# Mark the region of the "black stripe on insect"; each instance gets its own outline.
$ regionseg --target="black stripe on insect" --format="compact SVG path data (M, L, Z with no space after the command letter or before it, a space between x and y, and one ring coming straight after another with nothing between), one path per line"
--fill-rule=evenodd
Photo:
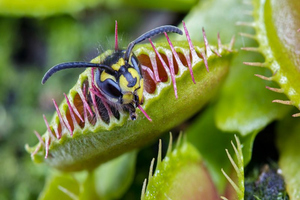
M143 100L144 80L141 71L141 67L139 61L132 51L134 46L139 43L156 35L168 32L176 33L181 35L183 34L181 30L174 26L169 25L165 25L153 29L143 34L132 42L130 42L126 50L119 50L117 42L117 33L115 36L116 41L115 50L112 54L107 56L101 63L77 62L69 62L56 65L47 71L42 80L42 85L55 73L61 70L73 68L95 68L95 73L93 82L95 82L96 89L104 96L108 103L117 104L129 111L130 116L132 120L136 120L136 108L138 107L151 122L150 118L142 108Z

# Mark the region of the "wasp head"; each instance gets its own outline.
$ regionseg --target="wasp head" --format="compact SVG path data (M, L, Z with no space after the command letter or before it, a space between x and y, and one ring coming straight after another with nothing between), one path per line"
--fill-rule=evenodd
M128 109L130 112L134 113L135 109L138 105L142 104L143 96L144 80L141 73L140 65L136 56L132 53L130 56L128 61L124 59L125 50L120 51L116 51L110 55L106 57L102 63L104 65L109 66L109 68L100 68L96 70L95 76L95 80L97 87L106 98L110 102L121 105Z

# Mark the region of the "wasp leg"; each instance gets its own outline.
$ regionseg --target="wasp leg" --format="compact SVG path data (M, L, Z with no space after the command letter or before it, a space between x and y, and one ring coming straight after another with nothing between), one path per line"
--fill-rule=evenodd
M132 104L125 104L124 107L125 110L128 110L131 120L136 120L137 116L136 113L136 109L134 105Z

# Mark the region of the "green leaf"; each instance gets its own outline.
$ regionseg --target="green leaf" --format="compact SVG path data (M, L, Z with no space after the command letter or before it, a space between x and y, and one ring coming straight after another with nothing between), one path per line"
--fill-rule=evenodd
M136 162L137 151L133 151L122 155L117 158L110 161L101 165L98 169L93 172L93 175L95 179L95 187L98 195L105 199L120 199L127 190L131 184L133 180L135 172L135 166Z
M53 173L47 181L44 189L40 195L39 200L63 199L70 200L74 200L78 198L80 191L80 186L76 179L70 174L54 172Z
M259 47L253 49L251 47L244 50L252 50L263 53L265 61L261 63L254 63L260 65L260 66L269 68L272 72L272 76L268 79L278 82L279 87L274 90L280 93L284 93L289 100L286 100L286 97L281 99L274 99L274 102L280 103L288 105L292 105L299 109L300 101L300 85L299 81L300 77L299 69L300 63L300 50L299 46L300 40L300 35L297 31L300 26L300 12L296 12L300 10L300 2L297 0L288 0L280 1L268 0L264 1L258 0L252 0L254 9L253 8L254 21L250 24L256 29L256 35L255 37L259 43ZM296 114L293 116L298 116L300 114Z
M242 135L245 136L261 130L271 122L277 119L281 119L287 112L290 108L286 106L272 103L272 100L280 98L284 98L284 95L273 92L266 89L266 85L269 87L276 87L276 84L269 81L262 80L254 76L254 74L258 74L266 76L270 75L269 69L254 68L242 66L242 62L250 59L256 62L260 60L260 55L251 53L239 52L233 61L231 70L228 78L223 86L215 110L216 108L215 116L217 125L221 130L229 132L238 132Z
M240 37L238 37L238 33L250 30L247 28L236 26L237 20L242 20L249 17L244 15L246 7L240 0L212 0L208 1L203 0L198 3L188 14L184 19L186 24L189 29L190 37L191 35L192 40L199 40L199 35L202 31L202 28L204 28L206 32L208 41L215 45L218 43L217 38L217 33L220 33L220 37L223 42L228 43L234 35L236 37L235 46L237 50L241 46L242 46L245 41ZM175 38L178 39L179 35Z
M76 199L80 200L109 199L119 199L129 187L131 184L134 176L136 155L136 150L125 154L104 164L92 171L85 171L74 173L62 173L54 171L50 174L45 186L39 197L40 200L55 199Z
M276 142L279 149L279 165L286 184L286 188L290 199L293 200L299 199L300 195L300 156L299 152L300 136L299 131L300 133L300 128L299 119L295 118L287 117L279 123L277 134L278 137Z
M184 139L184 141L178 141L174 150L172 152L172 138L168 148L168 152L165 158L161 162L161 142L159 148L158 159L155 171L153 175L152 174L154 159L151 164L149 175L147 189L143 190L141 200L151 199L217 199L218 195L216 189L213 184L211 178L207 172L200 155L196 149Z
M226 179L221 172L222 167L226 172L229 168L230 164L225 152L225 149L230 149L230 142L232 139L232 134L226 134L216 128L213 117L214 113L213 108L209 108L202 113L186 131L188 141L196 147L203 157L207 167L217 188L220 193L223 193L226 185Z

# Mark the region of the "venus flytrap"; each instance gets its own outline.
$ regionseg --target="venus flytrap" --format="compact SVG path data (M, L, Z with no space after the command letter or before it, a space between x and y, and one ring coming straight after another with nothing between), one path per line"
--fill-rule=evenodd
M300 35L297 31L300 25L300 13L295 11L300 9L299 1L292 0L280 1L274 1L252 0L253 8L253 12L254 22L239 22L238 25L253 27L257 33L253 34L242 33L242 36L257 40L260 46L256 47L243 47L242 49L246 51L252 51L260 53L264 56L265 60L264 62L244 62L245 65L267 68L272 71L272 75L268 77L258 74L255 75L264 80L277 82L280 87L271 87L267 86L266 88L274 92L283 93L287 96L288 100L274 99L273 102L288 105L292 105L300 109L300 92L299 90L300 86L299 81L300 75L299 71L300 61L299 45L300 41ZM292 116L296 117L300 116L300 113L297 113Z
M234 189L239 200L243 200L244 198L244 189L245 191L244 184L244 167L243 156L242 147L239 139L235 134L236 146L231 140L231 144L234 150L234 154L235 152L237 162L234 160L226 148L226 153L232 165L236 175L237 181L237 183L236 184L233 179L228 176L226 172L222 169L221 170L224 175ZM221 197L222 199L227 200L229 200L225 197Z
M154 159L152 160L149 172L149 177L144 182L141 196L141 200L154 199L205 199L210 200L218 199L217 191L199 153L186 139L186 137L182 138L182 134L180 134L179 138L173 150L172 149L172 136L170 133L170 138L167 153L164 159L162 161L162 145L160 140L156 167L154 171Z
M241 191L241 175L237 180L224 150L228 149L231 156L233 153L230 142L233 134L238 134L243 148L244 168L252 158L257 158L252 155L253 144L256 137L266 126L279 130L276 139L279 152L279 165L286 184L290 199L298 199L300 194L299 171L299 130L297 118L291 120L292 112L287 119L283 119L288 110L294 109L293 116L298 117L294 107L299 108L299 57L300 31L299 0L222 0L200 1L184 19L189 27L191 39L186 33L187 41L182 42L183 36L163 38L157 42L135 46L134 52L142 64L142 69L145 80L144 103L137 112L137 121L131 121L127 112L106 104L93 90L93 69L85 71L71 90L64 95L65 99L60 103L55 95L61 95L61 83L55 92L42 88L44 95L38 95L40 85L36 84L32 85L32 80L39 80L42 65L25 61L29 65L36 66L35 72L18 70L24 59L16 58L15 54L36 50L36 38L49 38L46 45L47 55L34 55L43 60L49 60L55 63L59 60L74 60L86 57L86 52L99 41L103 44L109 28L108 20L93 21L90 12L73 13L95 3L93 0L78 6L78 2L66 7L62 6L66 1L56 2L33 3L29 0L27 7L20 4L15 7L9 1L5 0L0 12L4 15L44 16L62 12L70 13L77 18L67 16L38 20L38 27L36 20L1 19L6 25L1 32L10 39L9 45L1 45L3 95L0 110L4 110L1 116L2 123L9 125L4 130L14 129L18 132L1 137L7 144L1 146L1 154L5 156L5 165L1 168L4 181L3 196L25 198L32 194L37 195L37 189L42 184L36 184L36 179L41 179L41 172L34 170L26 176L27 169L18 164L20 155L15 155L18 143L23 145L24 136L26 141L32 143L30 136L23 133L35 128L40 132L36 115L45 120L44 135L34 132L39 141L37 145L27 148L35 162L44 162L53 167L67 172L87 169L90 173L83 182L69 174L54 177L52 184L47 184L44 189L50 199L67 198L75 199L118 198L105 194L96 188L95 180L105 181L105 177L96 175L97 166L105 166L112 159L132 149L138 148L159 137L161 133L179 124L197 112L208 102L221 85L216 101L201 113L201 126L197 125L199 120L188 126L193 128L194 135L189 140L198 150L201 155L200 160L208 171L219 195L232 199L228 192L236 193L221 172L222 167ZM175 165L187 166L185 158L191 158L189 152L178 153L182 147L177 147L162 161L160 152L157 166L166 165L172 169L163 171L171 177L178 177L185 172ZM147 194L173 193L169 189L151 187L159 184L162 179L155 176L160 173L151 167L148 184L144 185L142 197L146 199ZM33 111L39 103L43 106L47 105L45 99L52 99L56 112L52 119L35 112L28 113L27 104ZM230 45L222 45L220 40L228 42L233 34L236 38L235 49L239 50L232 59L229 71L228 64L231 58ZM38 33L28 42L22 36L28 25L34 25ZM115 182L104 181L107 190L115 193L114 185L123 184L122 177L110 176ZM244 197L238 189L240 199L250 196L259 199L264 198L248 190ZM199 38L205 26L207 39L202 43L194 41ZM45 10L37 9L40 4L47 5L57 3L55 8L49 7ZM126 15L127 27L135 28L130 16ZM21 103L11 103L11 94L16 94ZM166 179L165 183L169 183L173 186L181 181ZM105 53L95 58L92 62L99 63ZM16 45L15 41L22 41L22 50ZM192 195L191 190L186 190L188 194L180 193L180 195ZM167 160L171 157L178 162L171 163ZM4 104L8 99L13 109ZM217 47L205 45L207 40ZM93 14L98 19L105 19L102 12L100 17ZM183 1L175 6L186 4L191 4ZM187 33L185 24L181 29ZM131 4L138 6L135 0ZM13 83L7 88L7 82ZM30 95L32 103L28 103ZM206 188L208 195L211 190ZM69 40L73 45L67 45ZM70 82L70 78L63 82ZM56 194L63 195L56 198ZM44 168L38 165L37 169ZM19 183L20 177L24 179ZM216 36L219 31L221 36ZM29 120L23 117L28 116Z
M222 45L218 36L218 47L209 46L203 28L204 45L200 43L191 41L186 27L183 27L188 41L172 41L166 36L167 42L145 44L136 46L134 52L140 63L145 81L144 90L144 103L137 112L137 118L134 122L128 118L128 112L110 105L104 101L101 97L93 92L93 69L87 69L80 75L76 84L69 92L59 107L55 101L56 112L50 122L44 117L47 130L43 136L38 136L39 142L36 146L31 148L27 146L27 150L31 153L34 162L45 162L49 165L63 171L76 171L84 169L92 169L100 164L135 148L140 147L155 139L162 133L179 124L199 111L213 96L226 76L232 55L232 49L233 39L230 45ZM92 60L91 63L98 63L109 51Z
M253 133L257 133L274 120L282 119L289 109L289 107L270 103L275 99L280 99L285 98L283 94L276 93L269 91L264 88L266 85L270 87L276 87L275 83L259 79L253 74L261 74L265 76L270 75L270 71L265 68L252 68L243 64L244 61L263 62L262 55L256 53L240 50L241 47L258 45L255 41L239 35L240 32L249 33L254 33L253 28L245 26L236 26L237 21L249 21L253 20L249 11L252 7L248 3L244 5L245 1L237 0L213 0L211 1L200 1L184 19L187 25L191 25L189 31L192 38L196 36L201 30L201 26L205 27L208 40L212 43L217 44L216 33L220 32L222 41L226 41L235 34L236 42L233 48L239 49L232 60L229 73L219 93L215 107L215 120L218 128L225 132L234 132L247 137L251 134L255 137ZM245 157L245 165L250 160ZM211 25L211 21L214 21L214 26Z

